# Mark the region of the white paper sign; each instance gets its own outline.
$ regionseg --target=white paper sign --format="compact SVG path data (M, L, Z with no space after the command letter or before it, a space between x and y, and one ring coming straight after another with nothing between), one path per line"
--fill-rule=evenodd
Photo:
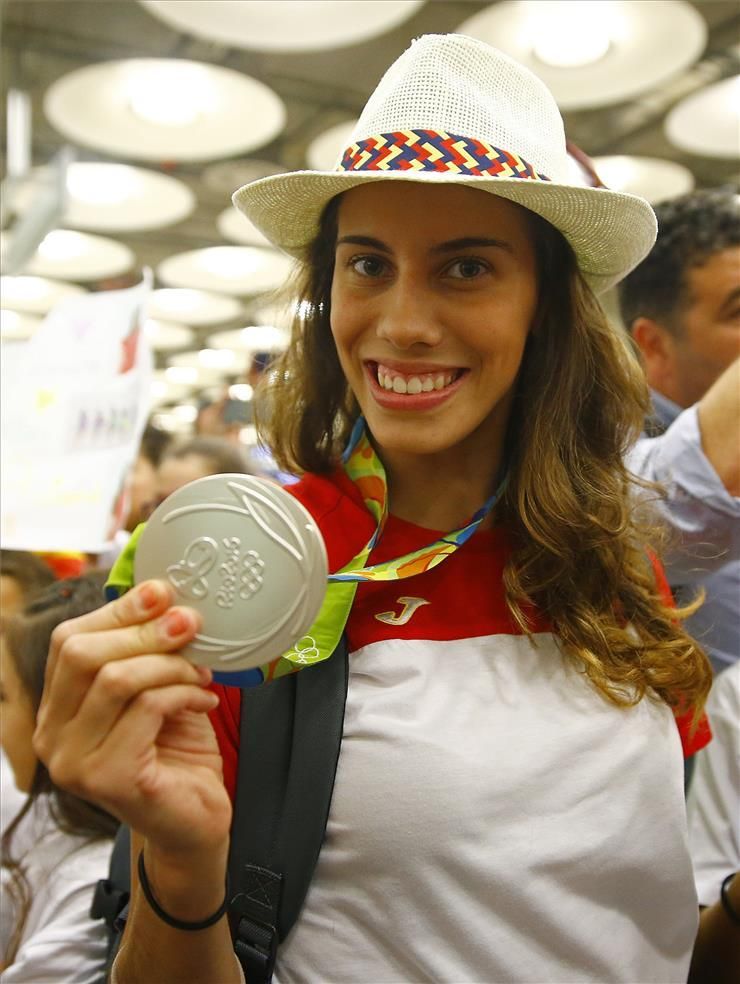
M94 293L65 301L52 311L20 353L2 365L2 446L0 543L6 549L101 552L107 548L125 517L128 477L149 412L152 361L141 320L141 306L151 286L148 279L131 289Z

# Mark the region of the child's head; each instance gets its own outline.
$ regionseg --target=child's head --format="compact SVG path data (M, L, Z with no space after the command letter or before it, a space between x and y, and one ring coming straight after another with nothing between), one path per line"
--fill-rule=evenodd
M43 766L39 766L31 744L36 715L42 696L47 658L52 632L57 625L68 619L77 617L100 607L104 602L105 573L91 572L78 578L55 582L33 596L22 610L4 621L0 638L0 700L2 707L0 718L0 743L12 767L18 788L30 792L36 781L49 789L50 782Z
M0 615L6 618L23 608L31 596L54 581L55 577L50 567L39 556L27 551L2 549L0 553Z

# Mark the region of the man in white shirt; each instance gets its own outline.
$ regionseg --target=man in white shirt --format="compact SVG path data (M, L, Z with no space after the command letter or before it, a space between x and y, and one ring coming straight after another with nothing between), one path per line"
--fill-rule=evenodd
M675 536L665 559L669 579L681 600L689 600L700 586L706 590L706 603L686 622L690 632L705 646L717 673L740 658L740 341L740 198L726 188L693 193L657 206L659 234L651 254L619 285L621 314L642 357L653 398L653 417L628 459L631 469L642 477L665 484L668 498L657 504Z

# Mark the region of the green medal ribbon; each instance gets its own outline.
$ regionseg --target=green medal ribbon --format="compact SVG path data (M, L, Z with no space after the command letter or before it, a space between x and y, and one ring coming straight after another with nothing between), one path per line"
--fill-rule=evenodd
M375 532L364 548L339 571L329 576L326 595L318 616L306 635L290 650L277 660L260 668L266 681L327 659L335 649L348 620L358 584L364 581L387 581L404 579L432 569L453 553L471 537L491 511L503 492L505 479L467 525L450 533L426 546L403 556L368 567L365 563L381 536L388 514L387 480L383 466L368 437L363 418L359 418L344 456L344 469L362 495L365 505L378 523Z
M364 548L339 571L329 576L326 594L318 616L309 630L288 652L255 670L237 672L219 671L213 675L219 682L241 686L274 679L327 659L335 649L348 620L358 584L364 581L384 581L404 579L432 569L453 553L469 539L492 510L504 490L506 477L469 523L422 548L397 558L367 567L369 555L381 537L388 514L387 480L383 466L367 435L364 420L361 416L355 426L343 460L344 469L362 495L365 505L377 523L376 530ZM114 565L107 584L108 595L113 598L133 585L133 561L137 542L143 528L143 523L135 530L129 543Z

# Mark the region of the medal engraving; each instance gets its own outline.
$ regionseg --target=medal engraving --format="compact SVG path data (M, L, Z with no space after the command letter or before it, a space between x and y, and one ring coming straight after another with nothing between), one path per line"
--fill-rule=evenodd
M295 644L294 649L285 654L287 659L299 665L310 665L320 660L321 655L316 645L315 639L311 636L305 636Z
M241 541L239 537L229 537L222 541L228 557L218 568L223 580L216 596L216 602L219 607L229 609L233 606L236 595L242 600L248 601L260 590L263 580L264 561L255 550L249 550L241 557Z
M221 670L241 670L264 664L288 651L298 642L307 663L314 654L304 638L322 604L327 584L327 560L323 539L309 512L292 496L273 483L246 475L218 475L200 479L178 490L157 508L142 534L135 554L134 570L136 582L152 577L166 577L184 602L198 609L204 619L201 630L182 652L192 661Z
M214 540L209 537L200 537L189 544L181 561L167 567L167 576L177 593L189 600L205 598L208 594L208 582L205 576L212 568L216 560L218 548Z

